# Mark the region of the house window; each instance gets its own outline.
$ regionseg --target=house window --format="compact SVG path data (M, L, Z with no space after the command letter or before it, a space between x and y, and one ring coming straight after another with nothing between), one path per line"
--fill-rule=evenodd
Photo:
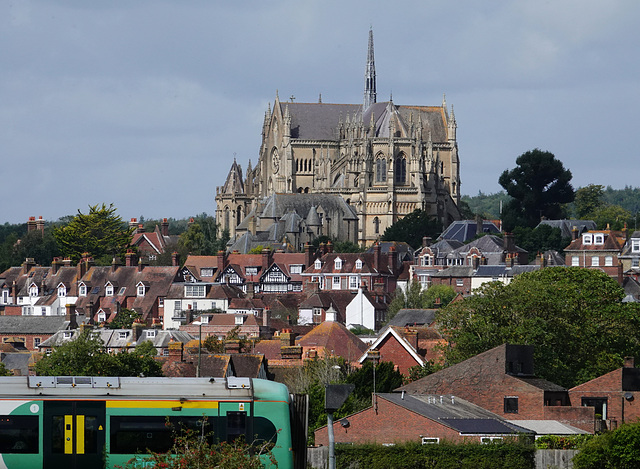
M82 284L79 287L79 296L83 296L82 297L86 296L87 292L87 288L86 285Z
M293 265L291 265L289 266L289 270L291 274L301 274L303 270L303 265L297 264Z
M334 262L334 266L335 270L341 270L342 268L342 261L339 257L337 258L336 258Z
M362 269L363 264L361 259L357 259L355 263L355 268L359 270Z
M113 296L114 294L114 287L111 285L107 285L105 288L105 295L108 296Z
M214 273L214 269L212 268L202 268L200 272L201 277L212 277Z
M2 303L4 304L8 304L9 298L9 291L5 289L2 292Z
M599 258L598 256L593 256L591 259L591 266L596 267L598 267L600 265Z
M504 413L518 413L518 397L516 396L508 396L504 398Z
M169 350L168 348L164 348L163 351L163 356L169 356Z
M640 267L640 259L636 258L632 259L632 267Z
M41 307L41 310L40 311L42 316L45 316L46 314L46 307Z
M37 337L36 336L33 340L33 344L34 348L36 348L40 345L41 341L41 338Z
M334 289L340 289L340 278L339 276L335 276L334 278L333 276L332 287Z
M65 340L71 339L73 332L71 331L64 331L63 334L63 339L67 339Z
M489 444L502 443L503 441L503 437L497 437L494 436L490 437L481 437L481 444Z
M182 311L181 300L176 300L174 303L174 310L177 311Z
M205 285L200 284L196 284L194 285L185 285L185 296L188 297L204 298L206 295L206 289Z
M592 243L592 234L583 234L583 244L586 245L591 245Z
M123 340L128 338L129 332L127 331L122 331L118 333L118 339Z
M357 289L359 285L359 277L355 275L349 277L349 288L352 289Z
M198 305L196 301L193 301L192 304L192 309L195 311L199 310L198 309Z
M316 316L320 316L322 313L322 309L320 308L313 308L313 315Z
M164 297L158 297L158 307L164 307Z
M58 296L62 298L62 297L66 297L66 287L63 285L62 285L58 287Z
M322 265L322 263L320 259L317 259L314 263L314 268L317 269L321 269Z
M418 277L421 287L424 289L428 288L430 283L430 277L427 275L419 275Z
M157 335L157 330L153 329L151 330L147 330L146 333L146 337L149 338L155 338Z
M29 292L30 297L37 297L38 295L38 287L35 285L31 285Z
M461 287L465 286L464 285L464 283L463 279L456 279L456 286Z
M596 418L604 420L608 418L608 399L605 397L582 397L581 402L582 406L590 407L594 407L595 409Z
M613 256L605 256L605 266L613 266Z
M106 320L106 313L102 312L101 312L99 313L98 314L98 322L105 322Z
M124 294L126 290L126 287L121 287L118 293L119 296L125 295Z
M145 286L141 284L140 283L137 287L137 296L144 296L145 294Z
M252 266L254 267L246 267L245 270L245 274L248 275L257 275L258 271L258 267Z
M235 316L235 324L238 325L242 325L244 322L244 316L240 315L236 315L238 316Z
M595 235L594 236L594 244L604 244L604 234L597 234Z
M640 240L636 239L632 240L632 252L640 252Z
M579 256L572 256L571 261L571 265L576 267L580 266Z
M422 437L421 440L422 445L429 444L439 444L439 438L437 437Z

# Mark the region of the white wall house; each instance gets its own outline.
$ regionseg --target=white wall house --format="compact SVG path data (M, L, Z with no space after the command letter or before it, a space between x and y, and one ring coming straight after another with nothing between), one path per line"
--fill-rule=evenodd
M376 317L377 313L379 317L383 313L375 308L374 304L370 300L364 293L362 289L358 289L358 291L351 302L346 306L346 324L347 328L361 326L372 330L376 330L376 325L383 321L385 318Z

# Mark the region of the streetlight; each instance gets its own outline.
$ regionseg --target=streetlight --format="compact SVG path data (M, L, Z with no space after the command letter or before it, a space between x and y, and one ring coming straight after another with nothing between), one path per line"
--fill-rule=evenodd
M202 329L202 322L200 321L195 321L191 323L194 325L198 325L199 327L198 351L198 360L197 364L196 377L200 377L201 359L201 347L202 339L201 341Z

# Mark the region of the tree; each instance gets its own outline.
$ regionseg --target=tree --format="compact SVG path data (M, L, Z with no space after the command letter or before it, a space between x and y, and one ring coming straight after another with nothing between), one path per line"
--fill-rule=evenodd
M615 281L601 271L574 267L552 267L519 275L508 286L496 281L486 284L474 294L459 302L452 303L438 312L436 321L443 335L452 345L446 349L446 359L449 364L459 362L504 343L533 345L536 375L569 388L620 367L626 355L640 356L640 304L622 303L624 292Z
M562 237L562 231L558 228L552 227L548 225L540 225L533 229L529 227L516 227L513 231L515 239L516 245L528 251L530 260L533 260L539 252L544 252L550 250L554 250L562 254L565 248L570 244L572 238L566 238Z
M573 459L573 464L575 469L604 469L608 468L623 469L634 469L640 466L640 423L633 423L623 425L614 431L595 436L587 441L580 449L578 453Z
M634 221L632 215L628 211L617 205L610 205L606 204L599 207L593 212L589 214L589 218L595 222L599 229L607 229L607 227L614 230L622 230L624 226L630 224Z
M588 186L580 188L576 191L574 203L577 216L580 219L589 219L590 214L596 211L600 206L604 204L603 195L604 197L604 185L589 184Z
M394 297L390 303L388 309L387 316L389 320L393 318L400 309L429 309L447 305L456 296L456 292L452 287L445 285L434 285L425 290L418 281L412 281L404 292L400 287L395 290Z
M392 241L405 242L414 248L421 246L422 242L424 236L435 238L442 232L442 225L433 217L424 211L417 209L403 218L397 221L386 229L381 239L384 241Z
M180 236L179 245L182 248L188 253L195 255L215 255L220 250L225 250L227 242L229 241L229 231L224 229L220 237L218 237L218 227L214 218L203 213L194 217L187 230Z
M558 219L564 216L564 204L572 202L574 198L574 191L571 184L572 174L552 153L534 149L523 154L516 159L517 167L511 170L505 170L499 178L499 183L512 198L503 210L503 224L505 229L510 231L516 226L526 226L535 227L543 216L552 219Z
M85 330L79 337L58 347L55 347L51 354L40 359L35 365L36 374L46 376L138 376L142 374L146 376L162 376L161 364L154 359L148 345L139 344L132 352L122 352L114 354L110 354L105 351L103 342L98 335L89 330Z
M131 328L135 320L140 318L141 314L134 310L126 308L121 308L117 313L114 319L109 324L109 328L114 329L127 329Z
M12 374L10 370L8 370L4 364L0 362L0 376L11 376Z
M78 210L78 214L66 225L54 229L54 236L63 255L69 257L76 263L82 256L84 252L92 255L98 264L109 265L115 255L124 257L127 249L130 245L134 229L126 226L120 217L116 215L116 209L111 203L108 207L103 203L101 206L95 205L89 207L89 214L84 214Z

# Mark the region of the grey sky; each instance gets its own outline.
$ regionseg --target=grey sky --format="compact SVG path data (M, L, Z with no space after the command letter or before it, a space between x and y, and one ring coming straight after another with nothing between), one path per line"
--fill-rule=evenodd
M0 222L19 223L34 215L53 220L99 203L114 203L122 217L182 218L204 212L214 214L215 188L223 182L235 154L242 167L257 160L263 115L278 90L281 100L294 96L297 102L317 102L320 92L323 102L358 103L362 102L368 30L373 25L379 102L387 100L392 92L396 104L439 105L444 92L457 117L463 194L498 191L499 172L514 166L517 155L537 147L554 153L574 174L574 186L598 183L619 188L639 185L636 140L640 91L638 56L640 4L637 0L471 1L173 1L3 0L0 5L0 142L3 203Z

